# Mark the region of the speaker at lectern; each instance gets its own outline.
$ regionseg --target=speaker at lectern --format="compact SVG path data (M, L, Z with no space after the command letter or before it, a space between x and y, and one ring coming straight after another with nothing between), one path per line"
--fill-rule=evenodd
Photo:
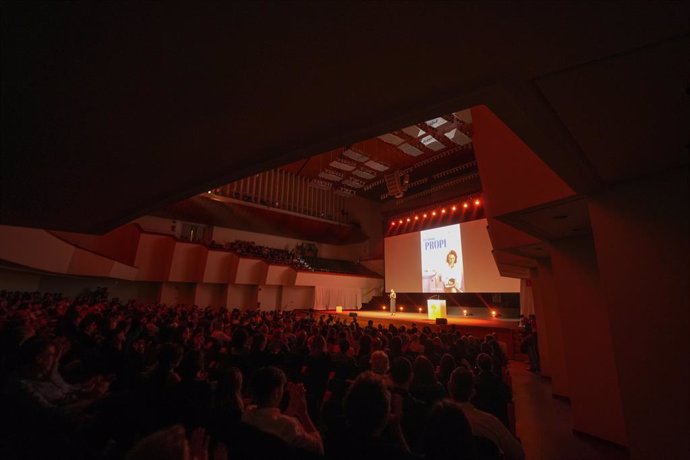
M427 300L427 305L428 319L433 320L440 318L446 318L447 316L446 301L437 297L440 297L436 295L434 299L433 296Z

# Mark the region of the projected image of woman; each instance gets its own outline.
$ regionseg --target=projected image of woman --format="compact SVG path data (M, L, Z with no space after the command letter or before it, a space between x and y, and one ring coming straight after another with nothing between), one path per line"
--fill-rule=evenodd
M462 267L458 263L458 256L455 250L448 251L446 258L446 264L440 269L438 274L440 282L443 284L445 292L462 292Z

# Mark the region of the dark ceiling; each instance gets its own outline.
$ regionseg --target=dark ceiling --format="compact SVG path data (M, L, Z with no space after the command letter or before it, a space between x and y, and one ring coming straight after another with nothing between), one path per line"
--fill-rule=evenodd
M0 224L100 233L181 200L257 172L279 167L302 167L305 158L319 154L338 155L343 149L416 124L479 104L487 105L581 195L614 183L687 163L688 7L686 3L607 2L509 3L414 2L386 3L241 2L180 5L161 3L45 3L4 3L2 7L2 153L0 169ZM446 161L410 173L410 180L462 164L471 158L458 151ZM384 192L380 186L367 192L372 200ZM321 160L308 160L305 171Z

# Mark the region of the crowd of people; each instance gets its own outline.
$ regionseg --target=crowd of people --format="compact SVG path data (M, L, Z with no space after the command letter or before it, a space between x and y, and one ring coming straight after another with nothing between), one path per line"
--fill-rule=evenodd
M3 431L0 435L0 458L142 459L163 458L268 458L273 455L292 458L376 459L387 458L519 459L525 456L511 429L508 407L512 397L506 381L507 358L495 336L473 337L454 328L433 330L429 327L359 324L355 318L342 319L310 311L264 312L253 310L203 308L191 305L166 305L109 299L104 289L72 299L49 293L0 292L0 376Z
M223 244L213 241L209 242L209 247L216 249L224 249L229 250L243 257L249 257L262 259L269 263L274 264L288 265L297 270L306 270L313 271L312 266L295 250L280 249L259 245L252 241L237 240Z

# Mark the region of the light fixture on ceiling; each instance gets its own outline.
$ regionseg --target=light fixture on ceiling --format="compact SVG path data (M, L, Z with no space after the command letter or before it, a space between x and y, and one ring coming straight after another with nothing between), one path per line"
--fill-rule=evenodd
M334 183L330 182L324 180L316 179L312 179L308 184L309 187L325 190L329 190L332 188L333 184Z
M398 147L401 151L410 156L415 157L422 155L424 152L416 147L411 145L407 143L405 143L398 146Z
M332 161L328 164L332 167L343 171L350 172L356 169L357 165L355 162L345 158L339 158Z
M362 166L352 171L352 174L358 177L363 179L370 180L375 178L377 174L377 172L368 168Z
M457 128L455 128L444 134L447 138L456 144L460 146L464 146L472 142L471 138Z
M424 130L420 128L416 125L413 125L402 129L402 131L411 137L415 138L415 139L423 136L427 134Z
M325 169L321 171L320 171L318 175L318 177L331 181L340 181L342 180L344 176L340 171L329 169Z
M350 187L358 189L363 187L365 184L364 182L358 179L352 177L348 177L342 181L342 184L346 185Z
M366 166L374 170L381 172L385 171L391 168L390 167L390 166L384 162L371 159L370 159L364 163L365 165Z
M439 151L445 148L445 145L429 134L428 136L423 137L421 140L422 144L426 146L428 148L434 151Z
M335 189L334 189L333 193L337 195L349 198L354 196L356 192L350 188L344 187L343 188L342 186Z
M404 142L404 139L400 138L400 137L390 133L379 136L378 135L378 139L382 140L382 141L392 145L396 146Z
M344 156L361 163L365 162L369 160L369 156L365 154L358 151L353 150L352 147L346 147L344 151L343 152L343 156Z
M471 124L472 122L472 115L470 109L467 109L459 111L453 113L454 117L461 122L467 124Z
M427 121L426 122L427 125L433 128L438 128L445 124L449 123L448 122L444 117L437 117Z

